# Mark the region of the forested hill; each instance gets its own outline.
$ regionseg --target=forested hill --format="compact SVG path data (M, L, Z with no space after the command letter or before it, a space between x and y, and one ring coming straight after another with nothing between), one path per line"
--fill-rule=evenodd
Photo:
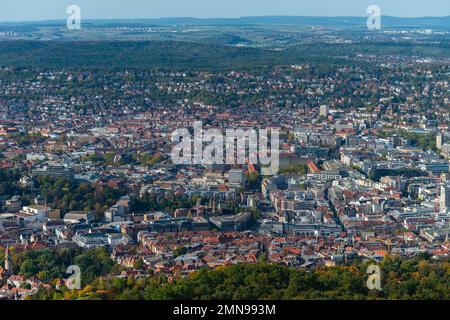
M3 66L36 67L57 67L70 68L83 67L106 68L159 68L182 69L215 68L240 67L250 67L256 64L271 62L274 57L280 54L248 48L235 48L178 41L96 41L62 42L16 41L9 42L0 42L0 61Z
M400 299L404 300L415 299L449 299L450 269L449 261L432 261L427 258L420 258L404 261L397 257L387 256L379 265L382 272L381 284L382 291L371 290L367 288L367 268L370 262L358 263L348 266L338 266L331 268L322 268L309 271L261 262L257 264L243 264L218 268L214 270L202 269L185 278L179 278L169 283L164 276L151 276L138 279L132 278L115 278L111 279L99 278L79 291L69 291L64 287L60 290L41 291L31 299L65 299L70 300L87 299L130 300L137 299L160 300L256 300L275 299L290 300L294 299L333 300Z
M441 58L450 57L450 45L427 45L395 44L386 42L378 43L335 44L327 43L316 43L304 45L295 45L279 51L254 48L244 48L179 41L32 41L0 41L0 66L33 67L46 68L142 68L189 69L204 69L215 70L239 68L251 68L286 64L309 63L347 63L351 60L353 64L358 62L356 58L358 54L375 54L386 55L393 54L412 55Z

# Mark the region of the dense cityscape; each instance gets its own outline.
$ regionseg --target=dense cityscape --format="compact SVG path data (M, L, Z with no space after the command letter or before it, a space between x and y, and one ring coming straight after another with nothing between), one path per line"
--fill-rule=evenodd
M189 281L206 282L221 273L284 272L289 279L300 277L296 269L320 280L320 271L352 274L362 281L348 290L352 295L302 293L297 299L336 298L449 299L450 205L450 61L448 32L424 31L404 35L406 41L430 53L417 55L402 47L399 54L370 54L365 50L343 57L339 51L327 61L283 63L252 68L230 67L217 69L155 68L140 67L110 68L92 66L38 65L2 65L0 74L0 299L74 299L78 298L127 299L207 298L224 299L292 298L297 294L286 290L256 295L245 291L227 294L225 289L199 293L183 292L176 284L190 286ZM279 171L273 175L264 175L257 164L175 164L170 157L173 148L172 133L181 128L192 129L199 120L206 129L229 130L279 129ZM364 287L368 262L400 268L412 279L419 273L427 280L414 280L403 292L393 284L381 294ZM71 265L80 266L82 286L71 291L67 269ZM375 41L391 41L395 30L376 33ZM447 55L436 56L428 46L437 42ZM141 288L141 293L122 295L126 286ZM389 273L390 282L408 282ZM3 37L19 36L13 31L4 31ZM267 281L283 282L283 276L278 276ZM175 288L162 292L162 283Z

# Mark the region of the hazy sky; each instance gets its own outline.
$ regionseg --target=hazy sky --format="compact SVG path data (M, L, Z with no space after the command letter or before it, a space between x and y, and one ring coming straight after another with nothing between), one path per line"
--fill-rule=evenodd
M67 6L73 4L80 5L83 18L90 19L135 18L182 17L237 17L255 15L292 15L327 16L365 16L366 8L373 3L380 6L383 15L387 15L407 17L426 16L445 16L450 15L450 0L0 0L0 21L44 20L49 19L65 19Z

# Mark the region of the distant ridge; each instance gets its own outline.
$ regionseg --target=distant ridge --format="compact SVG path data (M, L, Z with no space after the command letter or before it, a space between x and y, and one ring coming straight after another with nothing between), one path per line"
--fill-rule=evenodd
M138 25L152 25L156 26L175 25L193 25L259 25L263 24L268 25L323 25L346 26L363 25L368 18L364 16L359 17L353 16L332 17L310 16L250 16L238 18L206 18L176 17L149 19L87 19L83 22L92 26L119 25L127 24ZM387 16L382 16L382 22L385 27L402 27L427 28L435 28L450 29L450 16L436 17L416 17L410 18ZM0 26L10 26L17 27L26 25L29 26L46 26L59 25L66 22L63 20L49 20L47 21L2 22L0 22Z

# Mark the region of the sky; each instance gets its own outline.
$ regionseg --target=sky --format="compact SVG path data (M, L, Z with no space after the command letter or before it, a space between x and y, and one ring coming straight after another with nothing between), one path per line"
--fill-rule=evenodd
M440 16L450 16L450 0L0 0L0 21L19 21L58 20L67 18L66 10L69 5L77 5L81 8L82 18L87 19L145 18L173 17L232 18L247 16L287 15L304 16L366 16L366 10L369 5L379 5L382 15L405 17Z

